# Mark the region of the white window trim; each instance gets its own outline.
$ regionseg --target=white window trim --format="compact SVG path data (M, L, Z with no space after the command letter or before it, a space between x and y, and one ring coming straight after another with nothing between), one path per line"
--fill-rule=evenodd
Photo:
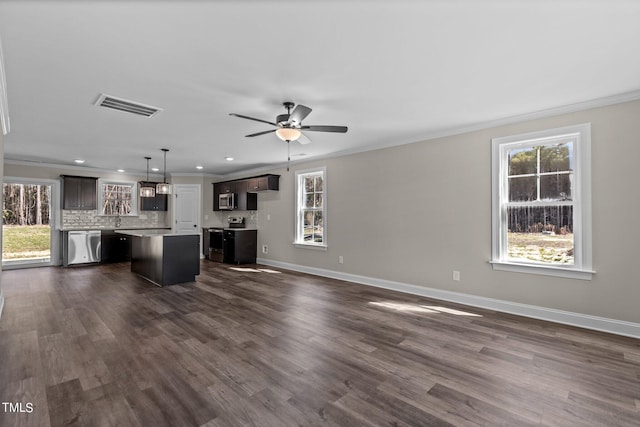
M312 249L325 251L328 249L327 238L327 177L326 166L321 167L295 171L295 188L294 215L295 219L294 240L293 245L299 248ZM300 183L302 175L322 173L323 177L323 206L322 210L323 214L323 243L305 242L300 232L303 222L300 206L302 202L302 193L303 189Z
M592 268L592 227L591 204L591 127L590 123L571 126L492 139L492 258L490 262L494 270L508 271L589 280L595 272ZM504 212L500 202L507 194L507 184L504 171L507 166L505 156L507 146L525 145L537 141L558 137L564 135L578 135L574 146L575 176L573 199L574 203L574 266L554 265L550 264L513 262L505 259L503 255L506 251L506 223L503 219Z
M103 195L103 184L120 185L127 185L132 186L132 208L130 213L126 215L121 215L127 217L133 217L138 216L138 191L139 191L137 182L103 179L98 179L98 186L97 204L96 215L99 216L104 216L113 217L118 215L107 215L102 212L102 208L104 200Z

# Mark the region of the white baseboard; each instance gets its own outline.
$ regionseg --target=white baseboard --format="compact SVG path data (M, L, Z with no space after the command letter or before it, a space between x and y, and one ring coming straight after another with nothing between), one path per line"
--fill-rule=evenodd
M518 303L432 288L358 275L288 263L267 259L258 258L257 263L305 273L362 284L401 292L441 300L502 312L563 324L635 338L640 338L640 324L607 318Z

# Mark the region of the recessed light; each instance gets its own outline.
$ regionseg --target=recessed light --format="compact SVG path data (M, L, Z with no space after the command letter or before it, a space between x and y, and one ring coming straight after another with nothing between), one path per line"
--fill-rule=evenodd
M159 170L159 168L154 167L150 169L154 172L158 172Z
M82 164L86 162L85 161L84 159L74 159L74 162L78 164Z
M123 169L118 169L117 172L123 173L126 171Z
M233 161L235 159L232 157L228 156L224 158L226 159L225 160L229 161Z
M202 170L203 168L203 166L199 165L195 167L197 168L195 169Z

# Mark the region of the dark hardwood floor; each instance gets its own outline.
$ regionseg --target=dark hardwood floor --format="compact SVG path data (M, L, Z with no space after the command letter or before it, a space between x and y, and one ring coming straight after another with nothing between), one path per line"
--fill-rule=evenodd
M640 426L640 340L626 338L441 302L350 283L253 265L234 270L226 265L203 261L198 282L159 288L130 273L128 263L76 268L46 268L4 271L2 281L6 302L0 325L0 401L22 405L23 413L0 407L0 426L356 426Z

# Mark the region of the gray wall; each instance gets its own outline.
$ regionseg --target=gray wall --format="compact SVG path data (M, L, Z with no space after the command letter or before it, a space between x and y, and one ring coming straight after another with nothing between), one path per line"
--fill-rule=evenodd
M289 173L281 169L272 172L282 174L279 192L260 194L258 215L259 245L268 244L269 254L257 254L260 258L479 296L631 322L640 323L640 290L634 267L640 235L637 220L640 209L637 170L640 148L640 101L626 103L508 125L402 146L295 165ZM491 138L542 130L587 122L592 124L593 267L597 272L591 281L568 279L492 270L489 262L491 254L491 169L490 146ZM294 247L294 170L323 165L327 167L328 248L326 252ZM452 281L452 270L461 270L461 282ZM340 255L344 257L344 264L337 263Z

